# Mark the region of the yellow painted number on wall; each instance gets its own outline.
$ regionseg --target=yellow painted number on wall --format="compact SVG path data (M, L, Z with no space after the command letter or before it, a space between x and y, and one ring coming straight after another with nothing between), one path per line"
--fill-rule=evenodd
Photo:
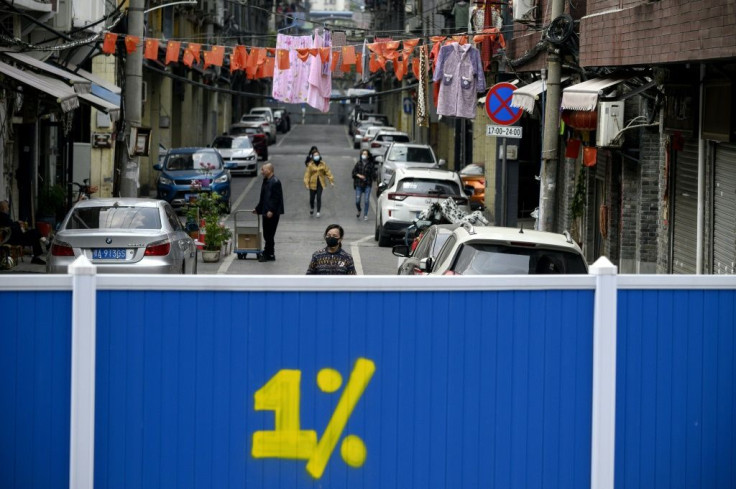
M301 370L284 370L280 371L274 376L259 390L255 394L255 411L274 411L274 423L275 429L271 431L256 431L253 436L252 456L256 458L266 458L309 459L317 443L317 435L315 430L300 430L300 390Z
M257 458L278 458L307 460L306 471L317 480L321 477L353 411L375 372L376 367L373 361L360 357L356 362L335 409L321 438L317 440L316 431L300 429L300 390L301 370L281 370L275 375L259 390L255 393L255 409L274 411L275 427L274 431L256 431L253 436L252 457ZM366 448L362 440L354 435L347 435L342 441L340 452L344 461L351 467L361 467L365 461L367 454ZM337 392L342 384L342 378L339 373L331 369L322 369L317 375L317 384L322 391L328 393Z

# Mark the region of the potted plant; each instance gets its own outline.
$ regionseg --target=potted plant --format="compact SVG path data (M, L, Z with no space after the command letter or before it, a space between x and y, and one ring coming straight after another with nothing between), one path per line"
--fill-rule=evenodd
M215 192L206 192L199 195L196 204L199 210L200 219L204 220L204 236L203 261L208 262L214 262L219 261L221 250L223 245L232 235L231 229L220 222L220 212L222 208L221 199L220 195Z

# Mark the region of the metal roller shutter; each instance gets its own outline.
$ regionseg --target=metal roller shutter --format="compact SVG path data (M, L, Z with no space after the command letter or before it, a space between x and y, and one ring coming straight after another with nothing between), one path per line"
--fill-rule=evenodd
M696 274L696 241L697 219L697 175L698 145L697 141L686 141L683 150L676 153L674 172L675 176L673 198L674 196L674 210L672 236L673 250L672 273L679 274Z
M713 259L712 274L734 274L736 259L736 145L730 144L717 144L715 154L714 202L713 237Z

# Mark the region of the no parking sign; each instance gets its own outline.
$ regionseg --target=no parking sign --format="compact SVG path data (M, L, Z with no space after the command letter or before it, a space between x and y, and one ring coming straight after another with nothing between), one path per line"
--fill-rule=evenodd
M485 108L487 114L491 120L500 125L512 125L520 119L523 113L521 108L511 107L510 103L512 98L513 93L517 87L511 83L501 82L491 87L486 97Z

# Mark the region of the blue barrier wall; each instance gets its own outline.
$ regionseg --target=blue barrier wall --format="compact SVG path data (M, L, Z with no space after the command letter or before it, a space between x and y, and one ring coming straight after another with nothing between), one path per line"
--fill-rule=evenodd
M736 488L736 357L736 338L733 333L736 322L736 293L732 290L624 290L619 292L618 309L618 336L615 482L617 488L643 487L650 488Z
M98 349L95 472L95 488L154 488L251 487L289 488L494 487L585 488L590 482L592 291L393 292L167 292L101 291L98 295ZM334 448L320 451L329 427L339 418L348 419L343 429L336 429ZM278 440L254 458L254 435L259 430ZM353 393L353 411L336 408L346 389ZM261 389L264 410L256 410L255 393ZM375 365L373 377L355 365ZM324 473L308 472L323 461ZM276 417L280 416L281 428L274 434ZM320 443L313 448L308 432ZM362 383L364 392L352 391Z
M4 292L0 295L0 488L46 489L68 487L69 469L70 362L71 292Z

